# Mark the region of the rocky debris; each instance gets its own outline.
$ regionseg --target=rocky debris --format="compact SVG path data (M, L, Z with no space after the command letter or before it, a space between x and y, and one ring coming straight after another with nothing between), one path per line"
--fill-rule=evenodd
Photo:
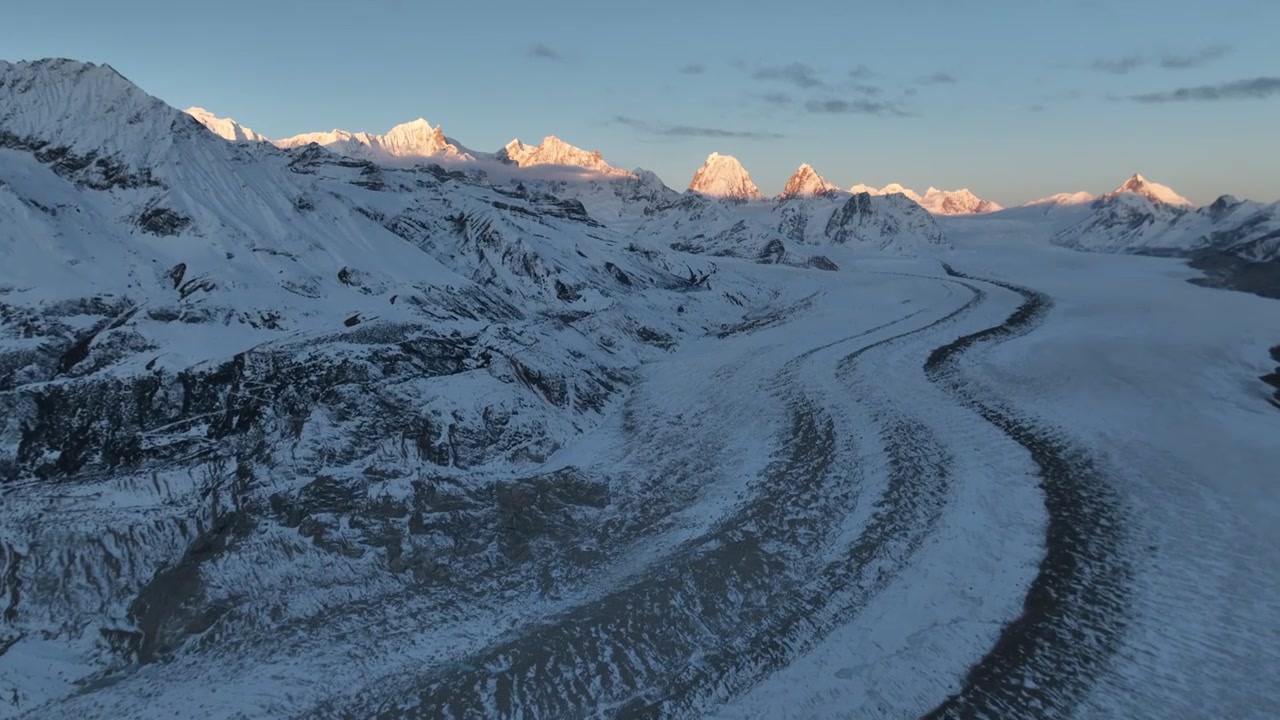
M171 236L179 234L192 223L191 219L165 207L153 205L141 212L137 218L136 225L146 232L160 236Z

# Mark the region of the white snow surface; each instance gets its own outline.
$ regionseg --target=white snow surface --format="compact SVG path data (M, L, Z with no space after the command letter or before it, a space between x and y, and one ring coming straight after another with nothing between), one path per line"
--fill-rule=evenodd
M1269 718L1280 699L1280 495L1280 411L1264 381L1280 338L1276 300L1195 286L1181 259L1122 255L1142 249L1219 248L1256 261L1274 258L1277 208L1229 199L1192 211L1130 191L1092 203L935 218L905 193L806 193L765 201L738 162L713 154L703 191L675 193L649 172L552 180L385 161L384 148L430 148L443 134L423 121L397 135L282 148L218 130L151 97L105 66L45 60L0 68L0 718L557 717L640 714L721 718L914 718L967 691L968 673L1025 611L1050 549L1050 488L1089 481L1106 517L1071 518L1107 540L1065 563L1107 592L1056 587L1068 621L977 703L991 717ZM1028 300L1016 287L1043 294L1044 314L1023 331L976 340L937 373L925 367L957 338L1002 325ZM1072 477L1046 480L1041 464L1062 443ZM1074 667L1035 664L1083 648L1101 653ZM1023 423L1017 432L990 420L1002 413ZM837 270L807 267L820 254Z

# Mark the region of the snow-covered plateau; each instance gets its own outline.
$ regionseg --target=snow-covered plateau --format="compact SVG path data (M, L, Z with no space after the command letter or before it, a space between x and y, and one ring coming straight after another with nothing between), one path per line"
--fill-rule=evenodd
M736 158L713 153L684 193L556 138L476 152L420 119L381 135L333 130L276 142L205 110L176 111L104 65L49 60L0 65L0 718L959 718L1269 718L1280 700L1280 218L1280 207L1226 197L1200 209L1138 174L1109 194L1067 193L1006 211L965 191L839 190L805 163L779 197L765 197Z

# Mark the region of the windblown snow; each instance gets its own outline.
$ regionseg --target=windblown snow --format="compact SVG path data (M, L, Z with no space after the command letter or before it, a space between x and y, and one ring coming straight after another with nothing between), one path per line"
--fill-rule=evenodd
M1139 175L1108 196L1068 195L1004 211L966 191L836 188L803 164L779 197L765 198L737 159L713 152L685 192L554 138L475 153L420 118L381 135L337 130L274 141L196 107L181 113L102 65L51 59L0 66L0 718L683 717L758 718L941 717L1268 717L1280 701L1280 502L1276 498L1280 317L1270 293L1280 275L1280 207L1227 197L1200 209Z

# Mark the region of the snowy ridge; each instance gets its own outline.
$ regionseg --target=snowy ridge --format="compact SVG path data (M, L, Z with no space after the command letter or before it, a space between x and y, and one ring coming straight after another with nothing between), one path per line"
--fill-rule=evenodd
M754 202L742 200L726 203L716 198L690 191L676 202L653 213L635 232L635 236L668 243L671 247L688 252L768 259L784 253L819 252L826 246L848 246L905 255L930 254L950 246L932 216L915 203L900 195L876 196L827 192L820 195L800 195L773 202Z
M1094 203L1090 214L1080 222L1059 232L1053 240L1058 244L1083 250L1132 253L1184 255L1206 250L1222 251L1255 262L1266 262L1280 257L1280 204L1267 205L1225 196L1202 208L1190 209L1183 205L1152 199L1142 192L1125 191L1104 196ZM1169 198L1169 193L1160 192L1160 197Z
M1096 200L1098 196L1088 192L1082 191L1071 193L1060 193L1026 203L1022 207L1060 206L1071 206L1087 204Z
M216 135L231 142L270 142L267 138L241 125L233 119L219 117L201 107L190 107L183 111L194 118Z
M430 160L446 162L462 162L476 159L449 142L440 126L432 127L423 117L395 126L384 135L361 132L354 133L337 129L327 132L311 132L272 142L279 147L289 149L314 143L343 155L386 163L398 163Z
M515 138L494 155L498 160L511 163L523 169L543 165L549 165L579 168L608 177L629 177L633 174L626 170L613 167L604 160L599 151L587 151L569 144L554 136L548 136L538 145L528 145Z
M952 191L944 191L929 187L920 202L923 208L936 215L959 215L992 213L1003 209L999 204L979 198L966 188Z
M937 215L960 215L989 213L998 211L1003 208L996 203L979 198L966 188L952 191L943 191L930 186L923 196L916 192L897 183L892 183L879 189L863 184L858 184L850 188L849 192L854 194L865 193L875 196L885 196L899 194L918 204L931 213Z
M919 194L897 183L891 183L879 189L860 183L850 188L849 192L852 194L866 193L875 196L882 196L896 194L900 194L917 203L921 203L923 199Z

